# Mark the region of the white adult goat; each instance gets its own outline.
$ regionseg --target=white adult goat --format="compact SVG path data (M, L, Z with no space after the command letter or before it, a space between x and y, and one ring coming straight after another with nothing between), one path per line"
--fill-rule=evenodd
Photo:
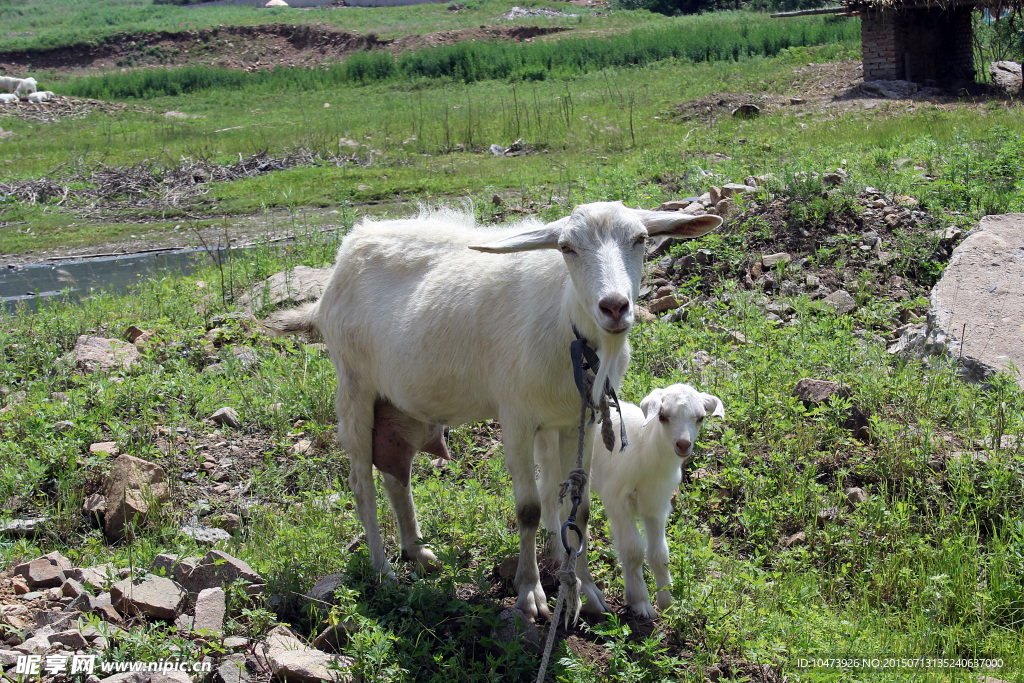
M634 301L638 294L647 236L662 233L695 238L722 224L719 217L630 209L619 203L594 203L576 207L569 216L545 225L530 219L502 231L475 229L473 216L446 211L424 212L417 219L376 222L365 220L344 239L337 256L337 265L318 302L274 317L266 326L281 333L316 330L323 336L337 373L338 440L351 460L350 484L364 528L373 568L391 574L379 531L372 464L384 471L384 487L397 518L402 555L427 568L437 563L434 555L422 542L408 481L413 452L438 445L438 427L497 418L501 423L506 465L512 479L520 538L516 605L531 618L549 613L536 562L536 534L542 512L535 477L535 446L563 477L575 464L580 399L574 383L569 351L573 324L597 351L602 364L593 386L619 386L629 360L627 333L634 320ZM592 610L607 608L583 561L578 574ZM578 524L585 532L589 511L588 490L580 507ZM589 434L585 459L589 461L592 438Z
M617 554L623 568L626 602L635 613L653 619L656 615L643 575L644 547L635 520L640 519L644 526L647 545L647 560L656 580L658 607L664 609L671 603L668 547L665 534L667 520L671 511L671 498L681 482L681 465L692 456L692 450L706 416L725 417L721 399L684 384L675 384L663 389L654 389L638 406L621 402L621 419L625 422L628 445L626 452L610 451L599 441L594 444L592 467L593 487L600 497L608 518ZM612 411L616 436L618 440L618 416Z
M0 93L0 103L7 104L16 103L20 101L20 99L17 95L9 93Z
M1 90L7 93L14 93L21 84L23 79L15 77L5 76L0 76L0 90Z

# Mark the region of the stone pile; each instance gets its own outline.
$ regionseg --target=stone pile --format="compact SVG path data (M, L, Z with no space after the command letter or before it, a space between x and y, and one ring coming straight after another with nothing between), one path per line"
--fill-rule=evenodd
M254 597L264 592L266 583L246 562L215 549L202 557L156 556L148 571L107 565L78 567L57 551L17 565L0 580L0 597L0 610L0 678L18 680L16 666L34 660L42 681L68 680L73 662L94 669L81 671L91 683L185 683L192 680L188 674L174 671L121 673L103 678L101 663L107 661L109 650L123 640L144 638L149 623L174 625L179 636L197 640L218 642L224 654L205 659L212 673L198 678L224 683L246 683L273 673L283 680L311 683L318 681L350 681L351 659L310 647L281 625L270 632L262 642L225 634L228 611L226 587L243 580L245 593Z

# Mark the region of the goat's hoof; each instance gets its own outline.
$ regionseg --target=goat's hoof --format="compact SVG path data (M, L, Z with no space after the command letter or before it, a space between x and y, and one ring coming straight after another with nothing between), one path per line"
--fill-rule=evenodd
M521 591L516 603L516 607L522 611L530 621L536 621L537 617L549 620L551 615L550 610L547 604L545 593L538 583L534 588Z
M658 592L656 597L659 611L664 611L671 605L673 600L671 594L666 590Z
M429 548L423 547L418 547L414 553L407 553L403 550L403 556L414 563L419 573L424 574L436 573L440 570L440 563L435 555Z
M590 585L582 585L581 594L587 598L583 603L581 611L588 614L598 614L610 612L602 593L592 582Z
M640 602L630 605L630 608L633 613L639 617L653 620L657 618L657 613L651 603L647 602Z

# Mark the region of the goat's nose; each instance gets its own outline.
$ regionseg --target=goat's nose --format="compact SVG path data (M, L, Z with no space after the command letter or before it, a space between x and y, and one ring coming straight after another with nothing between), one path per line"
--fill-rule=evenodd
M677 455L684 456L688 454L692 443L689 439L680 439L676 441L676 449Z
M629 301L626 297L619 294L605 296L599 302L599 307L601 311L617 324L621 322L622 318L626 316L629 310Z

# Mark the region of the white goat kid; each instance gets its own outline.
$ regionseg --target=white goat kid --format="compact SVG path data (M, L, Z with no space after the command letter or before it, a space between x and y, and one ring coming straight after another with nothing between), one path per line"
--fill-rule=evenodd
M21 80L20 84L15 88L14 93L20 97L27 96L33 93L37 92L37 82L32 76Z
M33 103L44 103L50 101L54 97L54 93L50 91L37 91L28 95L28 102Z
M666 539L666 523L671 511L671 498L681 482L681 465L689 459L705 417L725 417L721 399L684 384L676 384L664 389L656 389L643 399L640 406L622 402L622 419L625 423L628 445L624 452L608 451L599 440L594 444L592 468L593 487L600 497L609 521L616 551L623 568L626 602L636 614L653 619L656 615L643 575L644 542L635 522L642 520L647 544L647 560L656 581L658 607L664 610L671 602L668 546ZM612 411L616 437L618 441L618 416Z
M17 95L9 93L0 93L0 103L7 104L17 103L21 100Z
M319 330L331 355L337 376L338 439L351 460L350 484L375 570L391 575L379 528L372 465L383 471L384 487L396 515L403 556L429 568L437 560L422 542L409 482L413 453L437 441L437 425L455 425L495 418L501 421L505 460L513 485L520 538L516 605L530 618L549 613L536 562L536 534L542 512L535 476L535 447L545 451L537 456L564 477L574 465L579 404L569 353L573 323L596 349L602 363L594 387L619 386L629 360L627 333L633 321L647 236L660 233L697 238L721 224L719 217L628 209L620 203L595 203L576 207L570 216L545 225L531 219L502 231L476 229L472 216L445 211L424 213L417 219L361 223L342 241L336 266L319 302L272 318L266 326L281 333ZM604 609L603 597L581 561L578 574L589 603ZM580 526L585 529L589 511L589 489L579 512ZM593 436L588 436L587 461Z

